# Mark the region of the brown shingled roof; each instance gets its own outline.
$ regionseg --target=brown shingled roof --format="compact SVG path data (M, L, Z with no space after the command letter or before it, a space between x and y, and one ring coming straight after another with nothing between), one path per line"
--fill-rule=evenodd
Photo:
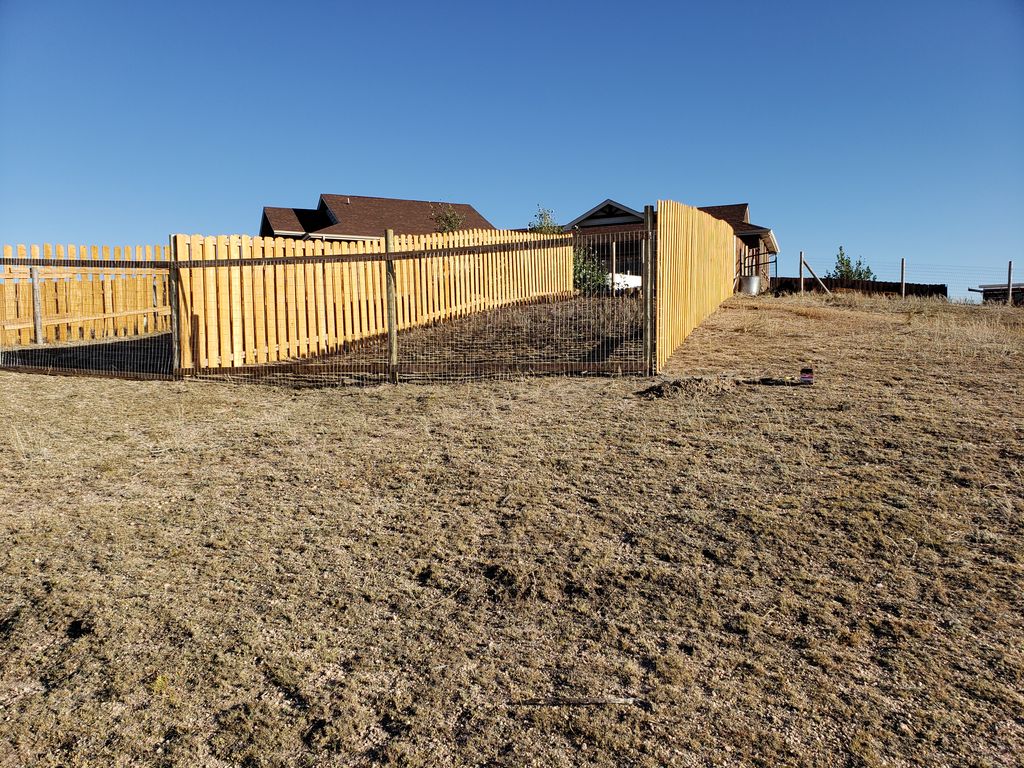
M302 234L322 228L331 224L330 220L324 213L317 209L312 209L264 207L264 220L261 224L261 236L272 235Z
M767 247L769 252L776 253L778 249L777 242L770 228L763 227L749 222L749 203L701 207L698 209L730 224L736 236L748 245L755 247Z
M731 224L736 231L738 224L749 223L749 204L745 203L737 204L722 205L699 207L700 210Z
M386 229L392 229L397 234L426 234L438 231L433 216L449 205L464 217L464 229L493 229L495 228L470 205L463 204L373 197L323 194L318 209L264 208L264 219L260 235L272 235L297 232L319 237L382 237Z

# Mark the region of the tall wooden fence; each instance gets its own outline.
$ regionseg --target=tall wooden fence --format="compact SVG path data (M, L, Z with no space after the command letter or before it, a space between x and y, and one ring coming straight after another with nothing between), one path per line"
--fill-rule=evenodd
M169 331L171 311L168 288L169 248L165 246L88 246L43 244L4 246L0 267L0 345L7 348L81 341L100 341Z
M544 235L515 231L471 230L454 233L395 237L392 253L386 252L384 241L333 242L240 236L209 237L178 235L171 237L178 298L179 345L177 366L182 372L225 371L332 354L348 344L388 333L387 274L390 263L394 271L396 331L437 323L480 311L550 297L569 295L573 288L571 235Z
M729 224L695 208L672 201L660 200L658 204L656 263L656 369L661 370L671 355L697 326L733 293L736 265L734 234Z

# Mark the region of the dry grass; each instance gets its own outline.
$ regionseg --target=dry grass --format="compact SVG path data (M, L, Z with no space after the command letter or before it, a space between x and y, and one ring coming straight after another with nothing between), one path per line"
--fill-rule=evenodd
M1014 766L1024 748L1024 618L1021 611L1024 335L1020 311L844 297L734 300L708 320L675 356L663 396L637 396L651 383L636 379L563 379L304 391L217 384L106 381L0 374L0 764L58 766L667 765ZM738 380L794 374L808 361L817 367L814 387L755 386Z

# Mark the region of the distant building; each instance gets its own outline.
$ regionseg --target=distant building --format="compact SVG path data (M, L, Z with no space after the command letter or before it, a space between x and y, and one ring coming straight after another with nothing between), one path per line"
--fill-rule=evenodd
M373 197L321 194L316 209L263 207L259 236L350 241L383 238L385 230L392 229L397 234L427 234L439 231L435 216L450 207L464 219L463 229L495 229L492 225L469 204Z
M982 301L985 303L1007 303L1007 283L993 284L981 285L977 288L968 288L969 291L982 294ZM1024 283L1013 283L1011 287L1012 291L1013 305L1017 305L1024 306Z
M760 275L766 284L770 276L769 269L780 249L772 229L749 223L749 203L727 205L700 207L701 211L726 222L732 227L736 240L737 276L748 275ZM611 199L607 199L564 226L565 231L577 229L583 232L595 232L635 231L643 228L643 214Z

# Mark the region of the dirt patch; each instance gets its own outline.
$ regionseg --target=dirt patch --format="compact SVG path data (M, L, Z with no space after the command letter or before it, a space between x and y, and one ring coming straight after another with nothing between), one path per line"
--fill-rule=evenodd
M683 379L672 379L660 381L637 392L637 396L646 399L678 398L679 397L722 393L732 390L741 380L731 377L691 377Z
M539 374L566 371L610 374L643 370L642 302L638 295L580 296L473 312L465 316L433 325L403 330L398 335L398 361L401 382L427 382L497 378L518 378L527 373ZM384 370L366 370L367 366L381 368L388 359L387 338L382 336L357 342L338 354L302 360L298 370L293 363L265 366L250 372L241 369L228 375L233 379L294 386L324 386L353 383L378 383L387 379ZM222 374L204 374L207 378L224 379Z
M923 302L793 299L733 299L696 331L671 362L665 377L683 382L643 398L636 378L519 380L463 384L307 390L210 383L132 382L0 374L0 765L366 766L370 765L611 766L804 765L1015 765L1024 747L1024 620L1021 616L1024 410L1021 312ZM807 364L816 368L813 387L730 385L731 380L793 377Z

